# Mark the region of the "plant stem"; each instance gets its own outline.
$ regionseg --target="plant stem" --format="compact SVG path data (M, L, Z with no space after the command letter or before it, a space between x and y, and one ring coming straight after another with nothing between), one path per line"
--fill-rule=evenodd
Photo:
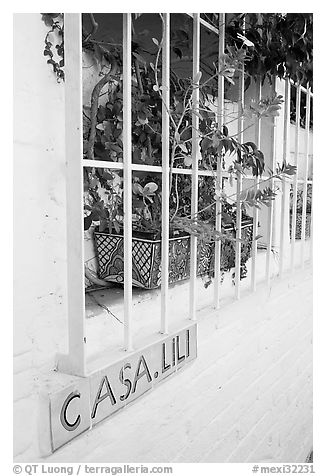
M111 69L108 73L104 75L101 79L95 86L92 92L91 99L91 103L90 118L91 124L88 142L87 156L89 160L94 160L94 147L96 135L97 114L98 110L98 102L100 93L102 89L109 80L111 76L115 74L117 70L117 63L114 57L112 57Z

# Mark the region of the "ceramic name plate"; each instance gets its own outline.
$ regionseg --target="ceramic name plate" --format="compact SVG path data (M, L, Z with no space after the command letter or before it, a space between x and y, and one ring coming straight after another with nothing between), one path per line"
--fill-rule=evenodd
M197 357L197 324L193 323L180 331L165 337L139 351L129 354L125 358L106 367L50 395L50 419L52 446L53 451L119 410L123 408L146 392L152 389L161 381Z

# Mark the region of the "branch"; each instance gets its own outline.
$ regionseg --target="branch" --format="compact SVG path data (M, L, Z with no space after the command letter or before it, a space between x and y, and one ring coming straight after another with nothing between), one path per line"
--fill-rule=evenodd
M89 13L90 18L92 25L92 29L90 33L88 35L84 40L84 42L87 42L96 32L98 28L98 23L96 21L93 13Z
M89 160L94 160L94 148L96 133L96 120L97 116L99 95L100 95L102 89L109 80L111 76L115 74L117 70L117 64L116 60L112 57L111 69L108 73L104 75L101 79L95 86L92 92L91 99L90 122L91 120L90 135L89 133L87 156Z
M242 192L248 191L249 190L257 186L259 186L263 183L267 182L275 178L280 178L280 174L275 174L273 175L272 175L266 179L262 180L256 184L254 184L242 190ZM195 214L190 214L183 218L188 218L193 217L193 218L204 211L205 211L212 207L216 205L216 202L212 202L202 209L197 211ZM232 199L230 200L234 202L236 201L230 197L237 195L237 191L229 196L225 195L225 199Z
M143 86L140 73L139 64L138 60L136 58L134 59L136 75L139 88L142 95L144 94Z

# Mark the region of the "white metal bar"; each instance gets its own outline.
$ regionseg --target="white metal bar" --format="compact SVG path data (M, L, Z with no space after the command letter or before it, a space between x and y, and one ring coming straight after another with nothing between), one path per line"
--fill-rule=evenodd
M251 288L253 292L256 291L256 284L257 254L257 241L255 238L258 233L258 210L255 206L253 209L253 228L252 251L252 255L251 278ZM261 118L258 118L255 129L255 142L258 149L260 150L261 144ZM261 97L261 79L259 76L256 86L256 99L259 104ZM254 182L254 189L256 193L258 190L258 177L255 177Z
M240 298L240 290L241 268L241 227L242 223L241 202L240 197L242 190L242 175L238 170L237 175L237 186L236 184L237 192L236 215L236 231L235 254L235 298L238 299ZM244 64L240 73L239 84L239 90L238 113L238 139L240 143L243 143L244 133L243 134L244 124L244 118L242 112L244 109ZM243 25L243 32L245 36L245 18L244 16Z
M215 252L214 275L214 306L217 310L220 306L220 274L221 252L221 240L215 242ZM218 159L217 171L216 186L217 201L216 199L216 230L221 233L221 213L222 209L220 200L218 198L222 188L222 182L221 163ZM218 75L218 105L219 123L221 129L224 121L224 75ZM219 13L219 60L224 53L225 45L225 13Z
M313 183L313 180L309 180L305 181L303 179L299 179L297 180L298 184L304 183L311 184Z
M83 176L81 164L83 150L82 123L82 47L81 42L82 36L81 13L66 13L65 18L65 28L64 32L65 48L65 147L67 176L66 185L67 238L67 273L68 295L68 336L69 348L68 355L58 355L58 369L66 373L82 376L86 376L86 341L85 318L84 267L83 211Z
M295 247L296 235L297 213L297 201L298 183L302 181L298 179L298 169L293 177L293 204L292 211L291 234L291 272L294 273L295 267ZM296 110L295 133L295 139L294 162L294 166L298 167L299 145L300 118L301 91L301 89L297 84L296 89Z
M192 178L191 201L191 212L192 216L196 216L198 209L198 170L199 148L199 119L198 115L199 109L199 82L200 48L200 18L198 13L193 14L193 81L194 87L192 95L193 109L197 114L192 113ZM197 289L196 285L197 271L197 246L198 240L196 236L191 235L190 273L189 303L190 315L190 320L196 320L196 307Z
M162 229L161 252L161 333L168 334L168 295L169 273L169 190L170 186L169 181L169 127L170 123L169 118L170 98L170 13L164 13L163 16L162 76Z
M296 82L291 79L290 78L290 83L295 86L300 88L300 92L301 91L305 93L307 93L307 89L300 84L294 83ZM313 94L310 90L310 94L311 98L313 98Z
M270 286L271 272L272 245L273 233L273 227L274 205L274 201L272 200L269 208L268 209L267 228L268 238L266 258L266 277L267 285ZM276 158L276 143L277 121L276 117L273 117L272 138L272 170L275 174ZM276 79L274 76L273 81L273 93L276 94ZM274 179L271 179L271 188L274 189Z
M201 17L199 20L201 24L207 28L209 30L213 32L218 35L219 35L219 30L215 27L203 19ZM198 14L187 13L187 15L193 18ZM200 15L199 13L198 15Z
M105 161L84 159L82 162L82 167L91 167L107 169L113 169L122 170L124 166L122 162ZM162 173L162 166L149 165L143 164L136 164L132 163L130 168L134 171L141 171L158 173ZM172 174L188 175L192 175L192 168L180 168L172 167ZM212 176L212 170L204 170L198 169L198 176ZM229 172L221 170L222 177L229 178ZM252 175L246 175L246 180L254 180L257 178ZM268 176L263 175L261 178L263 180L268 180ZM308 180L307 183L311 183L313 182ZM297 182L300 183L300 180Z
M283 163L286 163L289 151L289 138L290 116L290 82L287 80L285 80L284 110L283 133ZM286 197L286 182L283 178L282 185L282 191L281 214L280 241L280 250L279 273L280 278L283 273L285 254L285 240L288 236L289 230L285 229Z
M310 87L308 87L306 97L306 122L305 127L306 131L305 146L305 165L303 191L302 219L301 228L301 264L302 268L304 267L305 257L305 239L306 235L305 231L306 227L306 218L307 196L307 186L309 163L309 156L310 134L309 130L310 118Z
M131 21L131 13L124 13L123 16L123 117L124 121L123 128L123 195L124 217L124 346L126 351L131 351L133 347L132 340L132 170L131 166L132 160L132 147L131 143L132 125L132 121L131 114L132 110L131 89L131 46L132 42Z
M123 170L124 166L124 162L117 162L109 161L95 160L86 159L82 160L82 167L91 167L107 169L112 169Z
M312 196L311 199L311 207L310 224L310 259L311 265L313 262L313 211L312 200ZM313 193L313 188L312 190L312 195Z

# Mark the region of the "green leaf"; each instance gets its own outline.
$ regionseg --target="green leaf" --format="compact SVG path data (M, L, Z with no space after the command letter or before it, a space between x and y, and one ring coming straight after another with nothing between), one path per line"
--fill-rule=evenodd
M143 187L138 183L134 183L132 186L133 193L135 193L137 195L142 195L143 193Z
M113 180L114 178L114 177L111 173L104 171L102 177L105 180Z
M148 119L145 114L140 112L138 115L138 122L142 125L148 124Z
M93 215L92 213L86 217L84 217L84 229L85 231L89 229L92 223L93 219Z
M146 60L139 54L134 52L133 55L139 62L145 65L147 64Z
M120 233L120 226L117 220L114 220L113 223L115 230L117 233Z
M153 195L157 190L158 189L158 185L157 184L153 182L149 182L144 186L143 193L144 196Z
M187 154L188 152L188 150L185 144L181 143L179 144L178 145L183 152Z
M212 144L212 140L206 137L201 141L201 147L203 151L206 151Z

